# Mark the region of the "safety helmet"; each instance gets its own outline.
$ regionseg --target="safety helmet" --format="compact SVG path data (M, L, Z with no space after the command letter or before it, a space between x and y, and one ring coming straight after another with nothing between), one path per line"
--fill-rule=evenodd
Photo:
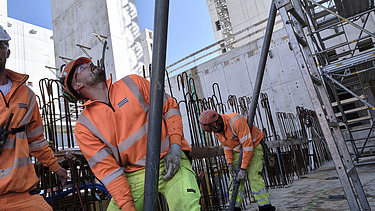
M85 98L79 94L73 88L71 84L72 80L75 70L78 65L86 63L90 63L92 62L89 58L85 57L81 57L71 61L69 63L61 67L61 68L65 68L61 71L60 82L62 86L63 90L63 96L68 100L72 102L77 102L77 100L84 100Z
M212 125L218 121L219 115L216 111L212 110L207 110L202 113L201 114L199 120L200 125L202 129L203 130L207 132L211 132L213 131L213 127Z
M7 41L11 40L11 38L4 28L0 25L0 41Z

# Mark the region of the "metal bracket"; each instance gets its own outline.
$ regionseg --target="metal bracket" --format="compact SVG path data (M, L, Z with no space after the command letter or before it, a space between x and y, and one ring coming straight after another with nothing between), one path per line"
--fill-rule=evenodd
M93 59L92 58L86 50L87 48L87 50L91 50L91 48L89 48L89 47L78 44L75 45L78 46L84 53L89 59Z
M290 0L276 0L275 2L274 0L276 8L279 9L287 5L288 4L290 4Z
M57 77L59 77L56 72L60 69L53 67L46 66L44 67L48 69ZM53 71L54 70L56 71Z
M98 39L104 46L105 41L102 39L107 39L107 37L99 34L98 33L94 33L93 31L93 35L98 38ZM108 45L106 48L107 49L109 49Z
M63 60L66 64L70 62L71 60L72 62L72 59L67 57L59 56L59 58Z

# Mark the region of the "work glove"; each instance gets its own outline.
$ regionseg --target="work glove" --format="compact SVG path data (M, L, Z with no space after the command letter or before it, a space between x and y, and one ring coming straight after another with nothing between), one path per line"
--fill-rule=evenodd
M67 175L67 171L63 168L60 168L56 173L58 177L59 181L60 181L62 186L65 186L68 179L69 179L71 178Z
M240 181L244 181L246 179L247 175L247 174L246 170L242 169L239 169L241 170L237 173L236 180Z
M162 171L162 175L164 175L162 179L165 181L167 181L173 178L173 177L178 170L179 169L181 152L181 146L177 144L172 144L170 147L169 151L167 153L164 158L164 162L165 168L163 172Z
M229 163L228 165L228 169L229 173L230 174L233 179L235 175L235 173L234 167L233 163Z

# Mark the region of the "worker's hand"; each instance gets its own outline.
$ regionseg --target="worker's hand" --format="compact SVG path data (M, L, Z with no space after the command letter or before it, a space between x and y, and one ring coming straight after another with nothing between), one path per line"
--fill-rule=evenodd
M173 178L173 177L178 170L179 169L181 152L181 146L177 144L172 144L170 147L169 151L167 153L164 158L164 166L165 168L163 172L162 171L162 175L164 175L162 179L165 181L167 181Z
M71 178L67 175L67 171L63 168L60 168L56 173L58 177L59 181L60 181L62 186L65 186L68 179L69 179Z
M246 170L242 169L239 169L241 170L237 173L236 180L243 181L246 179L247 175L247 174Z
M228 169L229 173L230 174L233 179L235 175L235 173L234 167L233 163L229 163L228 165Z

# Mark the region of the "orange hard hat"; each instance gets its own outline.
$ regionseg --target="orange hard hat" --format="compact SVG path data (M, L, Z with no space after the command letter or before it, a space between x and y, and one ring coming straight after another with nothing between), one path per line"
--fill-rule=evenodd
M85 57L81 57L71 61L66 65L65 66L61 73L60 80L60 82L65 92L65 94L63 91L64 97L73 102L77 100L81 100L86 99L83 97L75 91L71 85L71 83L75 70L78 65L86 63L90 63L92 62L89 58Z
M216 123L219 117L219 115L216 111L212 110L207 110L202 113L201 114L199 120L200 126L202 129L203 130L207 132L211 132L213 131L211 125L211 124Z

